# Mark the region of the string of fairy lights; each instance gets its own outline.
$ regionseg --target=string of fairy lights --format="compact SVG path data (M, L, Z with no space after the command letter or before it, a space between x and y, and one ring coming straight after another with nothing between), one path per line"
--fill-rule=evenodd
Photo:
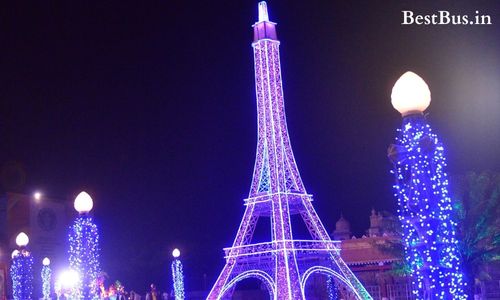
M99 233L97 227L89 213L93 207L93 201L89 194L82 192L76 198L74 204L75 209L79 214L70 228L70 232L68 237L69 243L69 261L70 269L75 270L79 275L79 279L73 292L73 297L77 298L90 299L98 298L98 294L97 277L100 271L99 254Z
M460 257L458 251L458 242L455 229L457 225L453 219L453 207L448 191L448 180L445 172L446 162L443 146L427 122L423 112L430 103L430 92L426 83L416 74L407 71L395 84L392 94L392 104L403 116L403 126L397 131L396 144L389 147L389 157L394 164L393 173L397 179L394 188L399 207L398 214L402 225L406 259L411 268L413 281L413 293L416 299L466 299L464 292L464 279L462 274Z
M171 269L173 280L173 286L175 298L175 300L185 300L184 285L183 267L179 258L180 254L179 248L178 250L177 248L173 250L172 254L174 258L171 265Z
M13 251L12 256L12 261L10 269L10 273L12 281L12 285L13 299L16 300L32 299L33 287L33 258L27 247L29 240L28 236L24 232L20 232L16 238L16 243L19 248Z
M47 258L44 258L42 263L43 265L41 272L42 285L42 289L43 299L46 300L51 299L51 276L52 272L50 266L50 259L46 257Z

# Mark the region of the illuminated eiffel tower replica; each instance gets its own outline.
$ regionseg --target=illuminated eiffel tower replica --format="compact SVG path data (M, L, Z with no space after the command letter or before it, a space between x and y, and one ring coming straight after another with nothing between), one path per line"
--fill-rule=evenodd
M252 45L254 52L255 76L258 116L258 136L256 160L249 197L245 201L245 212L232 247L224 249L226 264L206 299L230 299L237 283L242 280L250 278L260 279L267 287L271 299L306 299L305 288L307 279L314 273L321 273L333 279L336 287L342 289L343 298L352 299L372 299L365 289L341 258L337 242L332 241L312 206L312 195L307 194L299 174L290 143L286 122L280 65L279 44L274 23L269 21L266 2L258 3L259 19L254 25L254 41ZM259 218L270 218L272 240L264 243L252 243L253 233ZM311 236L309 240L295 240L292 232L291 217L295 214L300 214Z

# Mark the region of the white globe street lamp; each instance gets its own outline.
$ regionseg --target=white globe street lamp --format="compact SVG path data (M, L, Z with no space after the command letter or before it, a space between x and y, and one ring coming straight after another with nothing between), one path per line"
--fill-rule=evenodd
M42 262L43 265L45 266L49 266L50 264L50 259L47 257L45 257Z
M32 268L33 264L33 259L29 251L27 251L27 246L29 242L29 238L27 234L21 231L16 237L16 243L19 249L12 252L12 259L10 269L10 274L12 281L12 287L13 299L16 300L32 299L33 285L33 272Z
M172 255L174 258L178 258L180 255L180 250L177 248L176 248L172 251Z
M42 193L37 191L37 193L36 191L33 195L33 197L36 201L40 201L42 197Z
M27 246L29 242L29 238L27 234L23 232L21 232L17 235L16 239L16 243L18 247L25 247Z
M75 210L81 214L83 213L87 213L91 211L93 207L93 201L89 194L84 191L83 191L78 194L79 195L75 198L74 205Z
M183 267L179 258L180 254L180 250L176 247L172 252L172 257L173 255L174 259L172 262L171 267L173 283L174 292L175 296L175 300L185 300L184 285Z
M447 175L444 170L445 164L444 149L437 136L432 130L423 113L431 103L431 93L428 86L422 78L413 72L405 72L396 82L392 90L391 101L393 107L401 113L403 121L398 133L395 144L391 144L388 150L388 156L394 167L393 173L396 180L394 188L399 207L398 212L405 249L406 262L411 271L412 291L416 299L466 299L464 278L461 268L460 254L457 247L458 241L455 230L456 224L454 220L453 203L449 196Z
M70 268L78 272L79 278L77 286L72 291L72 297L79 297L85 299L93 299L97 297L98 292L98 288L95 284L100 269L99 256L99 235L98 228L89 214L93 207L93 201L90 195L82 190L75 199L74 204L74 208L79 214L75 219L73 224L70 228L70 232L68 236L69 248L69 260Z
M430 104L431 98L431 94L428 86L422 78L416 74L410 71L408 71L401 76L396 82L393 87L391 97L391 102L394 108L401 113L403 117L409 115L414 114L423 113Z

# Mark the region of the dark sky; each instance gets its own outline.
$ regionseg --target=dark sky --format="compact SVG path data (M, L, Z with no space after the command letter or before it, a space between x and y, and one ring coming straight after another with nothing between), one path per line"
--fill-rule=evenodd
M243 212L243 200L249 191L256 146L256 112L251 41L253 24L257 17L257 1L18 1L0 8L1 45L0 50L0 163L3 170L3 188L30 193L37 189L52 197L72 200L81 189L88 191L95 200L94 213L101 230L103 267L113 279L120 279L129 288L144 291L147 283L156 282L164 289L170 281L167 271L172 247L180 247L183 254L188 289L200 289L204 272L210 286L224 263L222 248L231 244ZM411 70L422 76L430 86L432 98L428 119L445 144L450 173L500 168L500 6L498 1L272 1L268 3L271 20L277 21L288 123L297 163L308 192L315 195L314 206L330 232L342 211L358 235L367 228L370 208L393 210L395 205L386 151L401 121L400 116L390 105L390 92L393 84L404 71ZM441 8L453 14L489 14L494 25L470 26L402 26L402 10L413 10L415 14L432 14ZM25 183L14 188L5 173L16 166L25 172Z

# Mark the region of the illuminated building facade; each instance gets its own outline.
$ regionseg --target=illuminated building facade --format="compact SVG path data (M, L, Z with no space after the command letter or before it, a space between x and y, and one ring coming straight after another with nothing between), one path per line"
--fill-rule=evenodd
M362 237L357 237L352 234L349 221L342 215L336 223L332 236L336 240L340 240L341 257L365 287L374 299L415 300L412 294L410 277L403 274L398 274L394 268L398 264L402 263L403 256L401 247L394 248L394 245L401 245L402 241L397 229L400 225L395 218L396 217L383 215L379 212L372 210L370 217L370 226Z

